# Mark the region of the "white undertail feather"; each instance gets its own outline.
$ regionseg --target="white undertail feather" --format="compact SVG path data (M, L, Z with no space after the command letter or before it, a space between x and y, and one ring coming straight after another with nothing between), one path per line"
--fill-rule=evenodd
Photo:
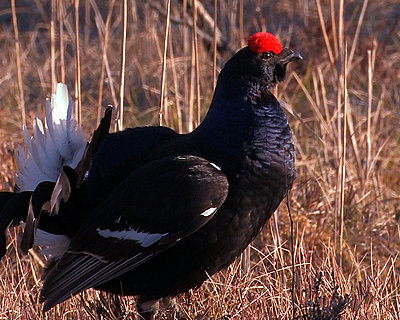
M47 258L58 258L62 256L67 250L71 241L69 237L62 235L53 234L40 229L36 229L34 244L41 247L43 255Z
M44 124L38 116L34 121L33 126L33 136L30 135L25 125L23 129L26 147L26 151L19 145L15 157L18 165L18 169L16 175L16 183L20 191L33 191L40 182L47 181L56 181L60 173L63 166L67 165L75 168L81 159L83 155L86 145L83 132L78 126L72 115L72 100L69 99L67 85L58 82L56 89L56 93L51 95L51 100L46 99L46 115Z

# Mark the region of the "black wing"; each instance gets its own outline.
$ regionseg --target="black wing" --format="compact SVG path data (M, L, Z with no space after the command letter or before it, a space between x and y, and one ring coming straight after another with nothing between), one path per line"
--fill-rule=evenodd
M228 183L225 174L220 171L218 167L206 160L193 156L164 157L150 163L130 174L100 206L95 209L72 241L67 252L45 277L41 297L45 304L44 309L47 310L56 304L85 289L102 284L138 266L194 232L208 222L224 201L228 192Z
M89 207L96 206L101 202L132 172L149 162L148 157L154 150L167 143L174 140L179 136L174 130L164 127L136 127L110 134L106 137L99 147L93 159L92 165L87 178L81 186L82 194L85 194L85 201Z

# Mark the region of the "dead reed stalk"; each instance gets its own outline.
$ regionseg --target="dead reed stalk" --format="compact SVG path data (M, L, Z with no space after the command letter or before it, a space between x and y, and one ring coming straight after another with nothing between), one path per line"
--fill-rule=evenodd
M344 225L345 203L346 174L346 162L347 140L347 118L348 114L347 110L349 106L348 105L347 77L347 45L345 48L345 55L343 63L343 96L344 100L343 109L343 126L342 139L343 137L342 146L342 153L340 161L340 173L341 177L340 182L340 197L339 212L340 216L339 221L340 232L339 237L339 266L342 267L343 260L344 238Z
M120 80L119 97L118 130L123 130L124 103L124 93L125 81L126 47L127 30L128 20L128 4L127 0L124 0L123 5L123 31L122 35L121 54Z
M370 172L372 157L372 143L371 120L372 111L373 89L373 76L375 63L376 51L376 46L375 44L373 50L367 50L368 58L368 98L367 121L367 155L366 168L367 168L366 172ZM368 179L368 175L364 178Z
M168 39L170 22L170 18L171 0L167 0L167 11L165 27L164 45L163 56L162 65L161 88L160 100L159 113L159 126L163 125L163 121L164 113L167 115L168 114L167 105L165 105L165 98L166 93L165 89L166 77L166 65L167 61Z
M110 26L112 15L116 0L110 0L108 12L105 25L103 20L99 9L95 1L96 0L90 0L91 5L95 14L95 18L96 24L100 39L102 40L102 60L101 58L102 63L99 83L98 104L97 108L98 120L99 123L102 113L101 108L103 97L104 87L103 89L104 81L104 72L108 73L107 74L107 78L109 87L111 94L112 99L114 106L118 105L115 89L108 58L107 54L109 39L110 30Z
M345 168L344 159L344 153L343 149L347 146L343 146L344 139L343 134L346 133L342 128L344 124L345 114L342 109L344 86L344 55L345 57L344 48L344 0L340 0L339 11L338 32L337 36L338 40L338 51L339 53L337 61L337 75L338 73L336 93L337 97L337 147L337 156L339 164L339 169L337 173L336 201L337 207L335 222L335 244L338 244L338 252L337 259L339 266L342 266L343 243L342 232L344 205L343 199L344 195L344 185L343 179L345 176L343 170Z
M105 70L107 59L107 53L109 38L109 33L110 23L115 3L115 0L110 0L109 5L106 21L103 34L104 34L102 44L102 61L99 82L98 96L97 113L97 125L99 124L102 116L103 87ZM100 25L102 20L101 15L96 4L94 7L94 1L90 1L94 9L99 32L99 36L101 37Z
M181 106L179 94L179 84L175 59L174 49L173 48L172 34L170 31L169 38L169 54L170 52L171 65L173 81L175 94L175 104L176 108L177 124L177 129L179 133L183 133L183 123Z
M193 38L194 46L195 66L196 82L197 114L197 119L196 126L200 124L201 107L200 84L200 76L199 63L199 59L197 29L197 0L193 0L192 2L193 10Z
M15 0L11 0L12 18L14 31L15 47L15 51L17 71L17 77L19 93L19 100L18 102L21 109L22 120L22 124L26 126L26 119L25 102L23 85L22 76L21 65L20 48L20 44L17 18L15 6Z
M55 50L55 35L56 13L56 0L51 0L51 9L50 30L50 48L51 46L50 54L51 66L50 70L51 74L51 92L55 94L55 90L57 82L55 66Z
M81 72L80 51L80 47L79 24L79 0L74 0L75 16L75 115L77 118L78 125L81 126L81 108L82 110L81 103Z
M60 56L60 73L61 77L60 79L62 83L65 83L66 79L65 78L65 60L64 39L64 6L62 0L57 0L57 8L59 23L59 36Z
M217 29L218 5L218 0L214 0L214 18L213 37L213 90L215 89L217 80Z
M360 13L358 21L357 26L353 40L350 52L349 59L349 63L348 68L350 72L351 70L352 64L354 55L357 45L360 32L363 22L368 3L368 0L364 0L363 2L363 6Z
M332 66L334 65L334 58L331 47L325 24L323 15L321 7L320 0L315 0L316 2L318 14L319 19L321 27L321 31L322 31L325 43L326 48L328 53L329 59Z

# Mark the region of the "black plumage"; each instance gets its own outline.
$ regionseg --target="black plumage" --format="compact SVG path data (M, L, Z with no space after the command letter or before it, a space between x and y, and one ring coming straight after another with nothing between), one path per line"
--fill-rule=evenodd
M271 51L255 52L247 46L236 53L222 69L209 111L204 120L192 133L182 135L166 127L147 127L135 128L103 136L92 156L90 170L82 184L73 189L67 202L61 205L58 215L52 216L45 210L40 213L39 230L68 236L67 251L59 257L45 276L41 297L45 310L87 288L91 287L119 294L139 296L140 303L154 305L158 299L176 295L201 284L207 277L227 266L247 247L276 209L291 187L295 177L295 152L291 131L284 113L271 91L277 82L284 79L288 62L301 59L299 54L285 48L278 54ZM141 313L148 319L154 318L154 308Z

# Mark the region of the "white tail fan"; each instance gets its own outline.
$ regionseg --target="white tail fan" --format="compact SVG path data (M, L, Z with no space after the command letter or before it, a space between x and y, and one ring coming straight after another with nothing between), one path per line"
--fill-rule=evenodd
M66 165L75 168L83 156L86 147L86 143L83 132L77 125L76 121L72 116L72 100L69 100L67 85L58 82L56 89L56 93L52 95L51 100L46 99L46 116L44 125L39 117L36 118L33 125L33 136L31 137L26 127L23 127L26 146L26 154L20 144L18 147L18 152L15 153L16 160L19 167L16 174L16 183L20 191L33 191L40 182L47 181L51 181L55 182L60 174L62 167Z

